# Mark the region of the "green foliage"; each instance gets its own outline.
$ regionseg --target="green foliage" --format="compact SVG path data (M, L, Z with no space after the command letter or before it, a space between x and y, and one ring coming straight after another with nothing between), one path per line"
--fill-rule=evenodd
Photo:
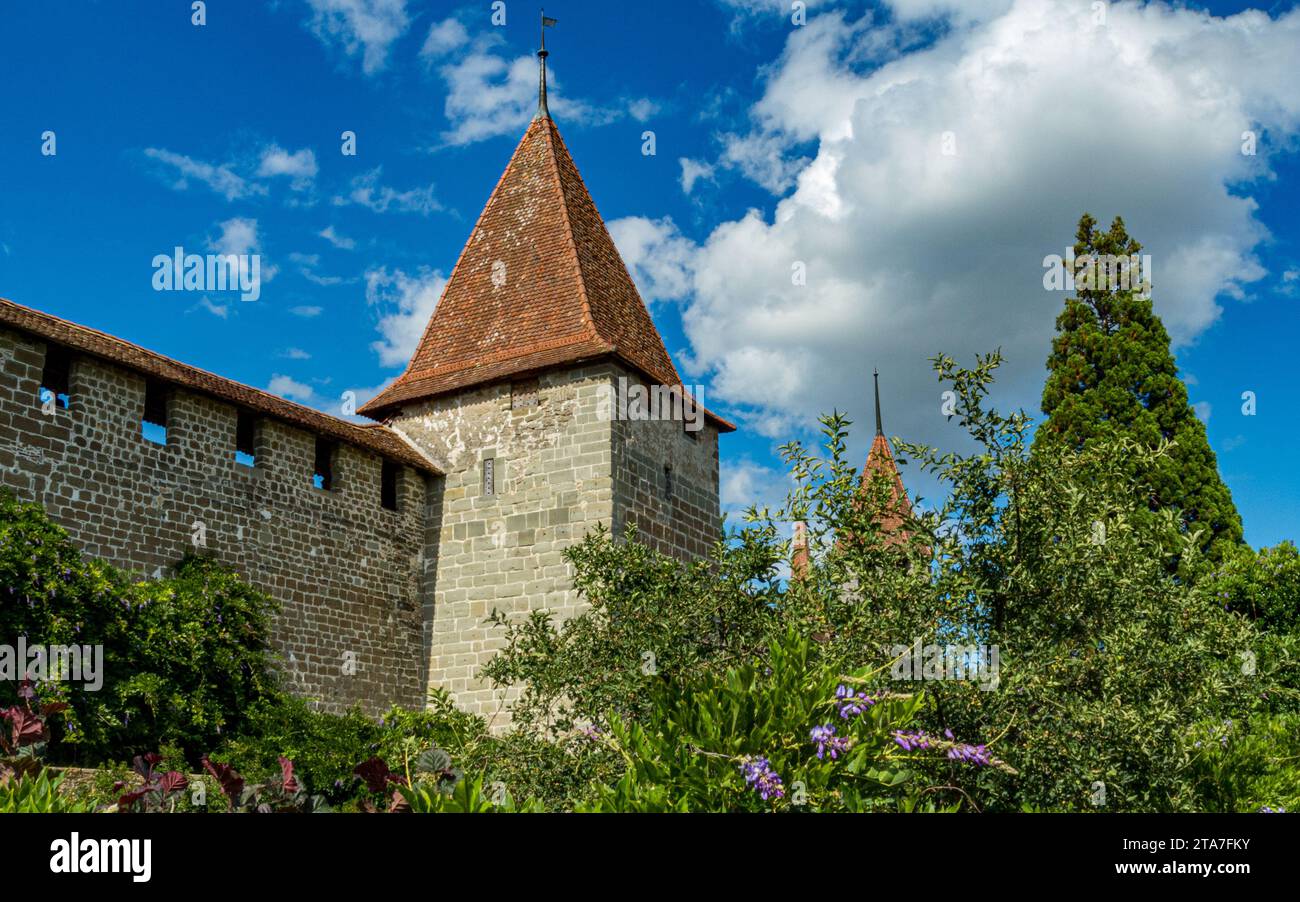
M865 692L873 674L844 675L816 660L815 643L790 631L772 644L764 659L731 668L722 676L707 674L688 687L670 679L658 682L651 692L651 707L641 723L613 716L608 734L593 732L593 741L607 743L624 757L627 771L615 784L598 787L595 797L579 810L617 812L806 810L811 811L897 810L900 796L915 801L928 790L908 785L915 759L934 758L941 749L958 745L945 740L932 740L930 750L905 751L894 736L910 724L921 704L921 696L880 691L863 711L842 718L836 692L842 686ZM817 743L814 729L826 730L826 744Z
M279 759L283 757L294 761L299 778L311 793L323 794L331 803L339 803L355 794L353 767L375 753L379 747L382 731L379 725L356 709L340 715L316 710L308 700L286 695L260 700L248 709L243 727L239 735L229 736L211 756L212 760L231 765L239 772L255 780L267 779L280 772Z
M1273 548L1264 548L1257 552L1244 545L1232 548L1223 558L1220 565L1203 580L1207 590L1231 609L1242 613L1254 620L1261 629L1276 633L1300 634L1300 553L1292 542L1284 542Z
M733 546L719 545L711 558L686 567L635 541L635 532L630 530L619 544L601 527L564 553L574 567L574 585L591 607L558 629L547 612L537 611L521 623L512 623L495 611L492 620L504 629L506 647L482 671L499 685L523 685L523 693L513 708L515 720L535 730L569 732L583 722L604 723L610 715L635 716L644 711L644 691L662 672L687 681L695 674L749 657L761 644L766 629L774 620L771 602L778 597L777 568L780 553L771 533L742 536Z
M0 490L0 626L0 636L26 636L28 644L103 646L103 687L87 692L78 684L46 682L37 688L46 698L66 701L72 706L54 734L50 750L51 760L97 762L146 753L164 744L179 745L192 763L223 736L243 729L244 710L275 693L268 639L274 605L270 598L243 583L234 572L205 558L188 557L165 579L132 583L121 573L95 560L83 560L64 530L52 523L38 505L22 503ZM0 693L13 693L7 684Z
M1192 767L1201 810L1225 812L1257 812L1265 809L1300 812L1300 713L1270 716L1260 715L1239 724L1229 720L1204 724L1198 727Z
M89 806L69 799L60 792L61 775L51 776L49 771L42 769L39 773L16 775L0 782L0 814L31 813L76 813L92 810Z
M1203 425L1189 405L1186 388L1178 377L1167 332L1139 285L1120 290L1100 278L1093 287L1080 286L1057 320L1057 334L1047 363L1049 374L1042 396L1042 408L1048 419L1037 432L1037 447L1053 444L1079 450L1110 440L1127 439L1140 448L1154 450L1168 442L1168 452L1131 462L1128 469L1151 510L1178 509L1189 530L1201 530L1200 548L1215 560L1242 540L1242 525L1229 491L1221 479ZM1120 217L1104 232L1097 229L1095 219L1085 214L1080 220L1075 248L1076 259L1104 257L1125 258L1139 253L1142 246L1128 235Z
M944 504L898 521L886 479L862 480L847 453L848 422L840 415L824 417L821 454L794 443L783 449L796 486L780 509L749 512L749 522L703 566L688 567L660 558L634 541L596 534L571 554L576 582L594 605L558 628L541 614L508 629L506 647L489 671L500 683L523 683L526 726L534 735L572 740L582 726L594 728L613 759L599 762L603 795L595 801L567 791L588 806L644 810L763 808L745 786L737 759L762 755L782 778L812 786L813 806L923 808L961 803L980 810L1189 810L1199 804L1191 772L1195 726L1207 718L1241 718L1280 696L1279 669L1255 626L1197 579L1211 569L1180 510L1148 507L1141 474L1163 470L1172 445L1149 446L1125 434L1098 435L1080 448L1049 442L1030 450L1028 415L987 410L984 404L1001 358L993 353L966 370L945 357L935 359L937 374L956 394L955 416L977 445L971 454L948 454L900 442L900 465L918 464L945 483ZM826 791L817 770L793 757L794 720L769 737L757 708L764 690L736 670L767 656L788 632L815 640L809 673L889 673L893 695L926 695L911 717L930 737L951 734L994 745L1009 767L969 768L927 755L909 763L917 786L954 787L915 798L899 787L855 801ZM998 679L908 682L890 666L899 649L922 645L979 645L1000 651ZM812 554L805 574L787 583L775 578L776 566L791 550L778 536L790 521L807 522ZM697 718L722 707L738 719L735 732L714 732Z
M1097 437L1080 450L1052 444L1027 449L1028 419L1020 414L1004 417L983 407L998 359L996 354L966 372L944 357L935 362L940 378L954 383L959 419L983 447L967 457L904 444L905 451L949 484L951 494L928 531L936 559L930 590L942 598L965 599L964 630L1000 650L1001 676L996 692L964 681L934 683L935 715L954 730L1006 737L1006 758L1021 772L1015 778L989 771L966 788L992 809L1018 809L1026 804L1043 809L1181 810L1195 805L1185 774L1191 725L1208 716L1226 717L1247 709L1267 684L1241 665L1259 638L1250 624L1192 584L1188 577L1202 567L1197 536L1187 533L1173 509L1150 514L1135 502L1136 472L1157 471L1168 446L1153 450L1124 436Z
M411 813L535 813L544 810L540 804L532 799L518 804L503 784L489 785L485 793L483 777L459 779L450 791L445 791L432 784L418 783L411 787L401 786L397 791L410 807Z

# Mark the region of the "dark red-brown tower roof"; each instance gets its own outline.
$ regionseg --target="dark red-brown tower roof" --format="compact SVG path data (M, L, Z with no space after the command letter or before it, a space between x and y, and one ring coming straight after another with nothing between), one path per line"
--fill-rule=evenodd
M659 334L553 121L539 111L524 135L474 227L405 373L359 411L378 420L404 403L557 366L608 357L615 357L654 383L681 387L681 380ZM713 423L726 432L735 427L710 413Z

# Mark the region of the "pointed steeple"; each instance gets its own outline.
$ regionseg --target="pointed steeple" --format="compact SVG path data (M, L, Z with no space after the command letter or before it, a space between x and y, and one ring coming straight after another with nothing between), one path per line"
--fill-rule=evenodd
M880 402L878 371L872 371L875 382L875 399L876 433L862 473L862 481L864 488L880 475L887 480L890 488L889 505L881 518L880 526L887 534L898 530L904 520L911 516L912 509L888 440L883 431ZM906 541L907 533L900 533L893 541Z
M474 227L404 374L358 412L378 420L390 415L403 404L551 368L614 357L656 385L683 385L663 342L552 119L540 116L531 122ZM709 413L710 422L723 431L734 431L734 426Z

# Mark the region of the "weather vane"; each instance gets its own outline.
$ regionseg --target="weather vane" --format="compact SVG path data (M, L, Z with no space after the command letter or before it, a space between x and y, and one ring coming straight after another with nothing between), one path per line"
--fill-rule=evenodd
M553 27L558 23L557 19L545 16L543 8L541 12L541 41L538 55L540 62L539 100L538 110L535 119L550 118L547 102L546 59L549 54L545 47L545 28Z

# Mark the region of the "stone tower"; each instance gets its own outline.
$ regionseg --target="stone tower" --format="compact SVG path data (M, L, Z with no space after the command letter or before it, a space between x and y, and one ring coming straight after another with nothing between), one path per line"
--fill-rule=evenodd
M718 435L735 427L702 408L682 381L548 112L542 87L539 108L475 225L409 364L399 379L359 411L402 433L445 471L441 494L432 496L425 559L425 649L429 687L446 687L463 709L488 714L499 711L506 697L480 678L479 670L502 645L501 633L484 622L494 609L519 617L543 608L562 620L581 610L563 551L600 523L618 533L635 522L645 542L684 559L704 555L720 535ZM635 403L642 395L676 401L658 408Z

